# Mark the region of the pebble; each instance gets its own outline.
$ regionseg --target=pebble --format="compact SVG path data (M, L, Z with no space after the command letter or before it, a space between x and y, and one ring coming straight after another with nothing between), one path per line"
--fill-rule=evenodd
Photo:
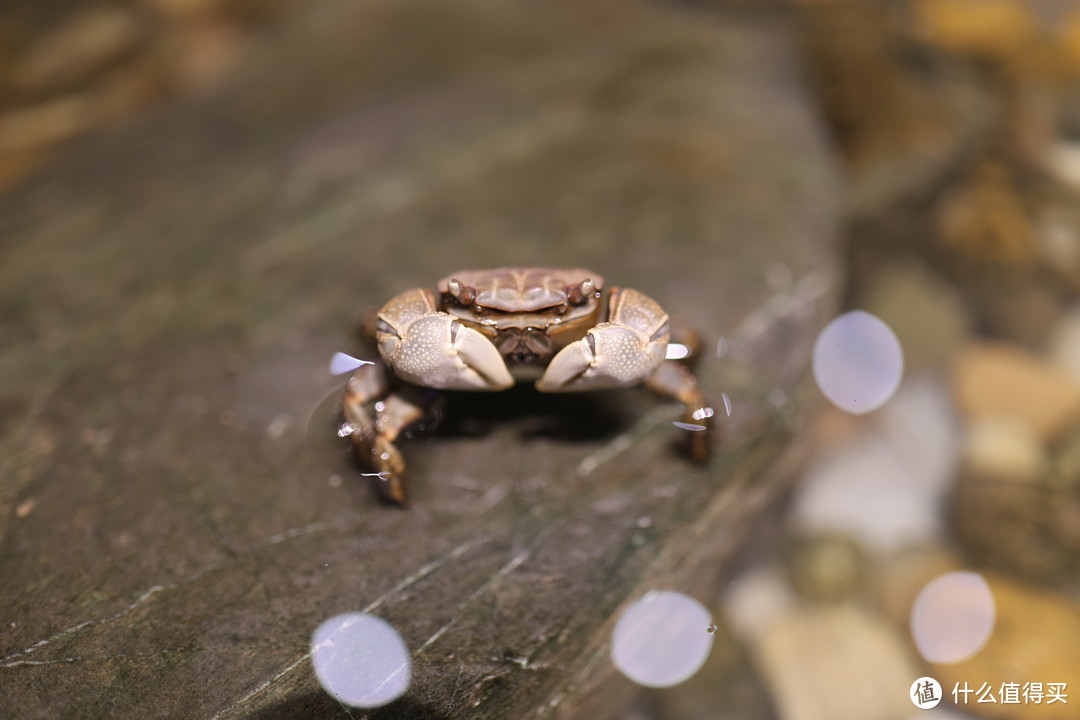
M117 8L97 8L79 14L59 27L32 47L12 69L12 82L17 88L28 91L61 88L92 76L106 65L133 49L142 39L142 31L136 19L130 12Z
M793 537L786 554L788 574L793 588L805 600L822 603L835 603L855 597L863 587L866 574L866 556L860 545L851 537L836 533L819 533Z
M936 540L944 535L943 519L939 511L951 483L961 441L942 378L931 375L906 380L891 401L876 414L875 422L851 442L814 459L798 485L792 508L791 525L796 532L842 533L850 536L872 555L879 552L889 553L909 546Z
M103 124L119 124L163 97L169 89L164 69L158 59L139 59L108 74L98 85L93 97L95 118Z
M1033 482L1047 469L1048 459L1045 447L1030 422L1014 415L988 415L975 418L968 424L963 454L965 470L972 473L1000 479L1012 479Z
M914 262L887 266L877 274L861 304L869 312L882 320L895 332L903 349L905 368L907 372L941 365L962 345L972 326L971 315L958 292L923 266Z
M30 152L73 137L94 126L93 103L84 95L74 95L53 100L37 105L13 110L0 116L0 154Z
M960 709L978 716L1011 720L1057 720L1080 718L1080 704L1076 694L1080 684L1080 609L1058 594L1024 585L998 576L988 575L985 579L991 591L996 611L996 620L990 638L978 653L962 662L931 664L930 674L942 684L945 695L950 699L953 688L966 682L974 691L987 682L996 698L1003 683L1052 683L1067 683L1068 703L1010 704L996 703L977 703L974 693L958 705Z
M854 606L843 605L798 608L779 618L763 635L755 648L761 672L774 698L780 720L890 720L910 714L913 706L905 691L923 672L916 665L900 635L881 619Z
M1027 46L1036 34L1036 27L1028 4L1022 0L920 0L914 4L914 17L917 30L933 45L953 53L998 57L1014 55Z
M1071 376L1076 384L1080 384L1080 305L1073 307L1061 317L1052 332L1050 340L1050 360L1055 366Z
M1080 415L1080 384L1059 368L1014 346L994 343L982 343L969 346L958 355L953 366L953 389L958 406L968 420L990 416L1012 415L1029 423L1042 442L1050 442Z
M792 592L784 571L778 565L760 565L742 574L728 587L723 598L723 609L730 628L742 641L751 642L756 640L772 625L776 618L790 611L797 604L797 598Z
M226 77L239 61L250 41L249 34L239 23L224 20L207 20L185 24L175 36L172 63L173 79L178 86L189 91L197 91L213 87Z

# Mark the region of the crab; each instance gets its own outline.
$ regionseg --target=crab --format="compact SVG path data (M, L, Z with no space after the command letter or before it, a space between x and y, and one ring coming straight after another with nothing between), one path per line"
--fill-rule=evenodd
M691 331L673 340L689 350L668 354L672 324L662 307L646 294L632 288L606 287L603 276L582 268L510 267L484 270L460 270L440 280L434 288L413 288L394 297L366 322L363 334L377 345L382 362L366 363L355 370L345 387L339 435L349 438L361 465L370 470L383 499L401 505L409 504L404 459L395 443L404 432L427 418L437 390L503 391L520 382L534 381L536 390L549 394L642 386L684 404L684 427L700 431L688 435L690 456L701 463L711 454L707 434L713 414L689 368L698 342Z

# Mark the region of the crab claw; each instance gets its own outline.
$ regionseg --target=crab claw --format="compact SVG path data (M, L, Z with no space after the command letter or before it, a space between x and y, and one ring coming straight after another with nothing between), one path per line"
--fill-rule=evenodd
M611 321L599 324L589 330L585 337L566 346L554 357L535 387L542 392L571 392L624 387L637 384L648 378L664 360L669 337L668 317L656 302L639 291L628 289L613 289L610 312Z
M455 390L503 390L512 386L514 381L497 349L484 335L466 326L452 316L429 307L426 312L414 312L417 308L407 299L394 308L395 299L380 314L376 332L380 353L396 375L407 382L426 387ZM423 291L410 291L419 294L413 300L426 301Z
M603 323L588 331L586 337L567 346L554 357L544 374L536 384L538 391L551 393L585 391L624 387L639 383L651 374L663 360L666 343L652 341L630 328L612 323Z

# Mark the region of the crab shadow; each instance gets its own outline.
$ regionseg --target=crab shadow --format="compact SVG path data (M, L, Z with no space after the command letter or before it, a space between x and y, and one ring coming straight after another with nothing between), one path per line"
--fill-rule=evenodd
M531 385L519 385L505 391L493 393L446 392L438 419L430 435L444 438L484 436L499 427L510 427L525 441L543 439L569 443L591 443L611 438L629 426L635 415L628 398L629 391L618 390L583 393L551 394L537 392Z

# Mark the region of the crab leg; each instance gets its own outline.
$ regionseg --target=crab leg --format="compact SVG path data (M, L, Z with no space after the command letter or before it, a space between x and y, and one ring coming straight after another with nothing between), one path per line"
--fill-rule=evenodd
M711 454L710 433L713 423L714 411L702 393L696 380L688 368L683 364L674 360L665 360L645 382L646 387L657 394L675 399L684 405L682 425L688 431L687 446L691 458L696 462L705 462Z
M408 504L407 486L404 458L394 442L405 429L423 419L427 414L431 404L431 397L425 397L422 389L410 386L402 386L391 392L384 367L377 364L363 366L356 371L348 383L342 407L345 423L343 427L351 441L358 460L377 480L376 488L382 498L400 505Z

